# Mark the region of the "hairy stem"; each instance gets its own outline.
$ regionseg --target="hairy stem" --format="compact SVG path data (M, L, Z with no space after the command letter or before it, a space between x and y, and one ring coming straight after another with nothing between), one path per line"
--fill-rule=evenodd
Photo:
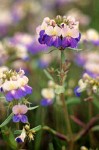
M62 102L64 115L67 126L67 131L70 138L72 137L72 131L70 121L69 115L66 103L65 102L65 98L64 93L61 93L60 96ZM64 59L64 54L62 50L61 52L61 56L60 69L60 74L65 73L63 71L63 67L62 67L65 60ZM64 84L64 76L63 74L60 78L60 85L63 86Z

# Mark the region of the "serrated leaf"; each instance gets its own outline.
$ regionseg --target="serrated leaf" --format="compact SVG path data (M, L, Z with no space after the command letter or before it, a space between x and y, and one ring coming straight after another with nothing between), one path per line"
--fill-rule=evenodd
M12 112L8 117L0 126L0 128L1 128L8 124L12 118L13 114Z
M65 90L64 86L62 86L58 85L55 90L56 95L57 94L60 94L65 92Z
M47 79L53 80L53 78L49 73L48 71L44 69L44 71L45 75L49 78Z
M40 106L36 106L32 107L29 107L28 110L33 110L39 107Z

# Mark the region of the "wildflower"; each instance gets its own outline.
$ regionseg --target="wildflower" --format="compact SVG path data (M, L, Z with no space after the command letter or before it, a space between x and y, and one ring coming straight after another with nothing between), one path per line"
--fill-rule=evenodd
M82 41L85 42L85 41L93 44L96 46L99 46L99 33L94 29L90 29L88 30L84 33L82 35Z
M24 141L26 137L26 132L24 128L23 128L22 132L20 136L16 137L15 141L18 143L20 143L24 142Z
M30 129L30 125L26 124L23 128L23 129L20 136L19 136L15 138L16 142L20 143L24 142L25 138L27 138L31 141L32 140L34 140L34 136L35 132L33 129Z
M13 122L17 122L22 121L20 122L26 123L28 120L26 115L23 115L27 113L28 109L29 108L25 105L23 105L17 104L19 105L15 105L12 109L13 114L14 114L13 118Z
M1 90L0 91L4 93L5 96L7 101L11 101L15 99L17 99L17 100L22 98L26 96L27 95L32 93L32 89L29 85L28 87L28 78L24 75L24 71L20 69L19 72L13 71L11 70L3 72L1 77L0 78L1 83L0 88Z
M99 85L99 76L95 78L94 79L91 75L90 77L90 74L86 73L84 73L82 79L79 80L78 85L79 85L75 91L74 91L77 96L80 96L80 93L86 90L87 91L89 91L97 94L98 93Z
M52 104L53 102L53 100L55 96L54 90L50 88L46 88L42 89L41 93L44 98L41 100L41 105L43 106L47 106Z
M79 23L73 18L69 16L70 17L65 17L57 16L54 20L49 18L46 18L44 19L42 25L37 28L37 32L39 36L39 38L38 39L40 44L45 44L50 47L53 46L60 49L61 50L66 49L64 48L69 47L73 48L77 47L77 45L80 39L80 35L81 36L79 32Z

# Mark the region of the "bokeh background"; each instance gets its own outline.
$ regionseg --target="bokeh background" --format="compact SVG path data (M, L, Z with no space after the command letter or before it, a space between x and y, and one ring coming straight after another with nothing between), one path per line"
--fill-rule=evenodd
M29 84L33 87L33 94L29 97L29 101L34 105L32 106L39 105L42 98L41 93L41 89L48 87L48 79L44 73L44 69L48 67L50 68L50 73L54 69L49 67L59 68L60 54L55 51L46 55L49 51L48 47L40 45L37 40L36 27L41 24L44 17L48 17L53 18L57 15L70 15L75 17L80 23L80 31L83 32L91 28L93 28L99 31L99 0L4 0L0 0L0 68L5 65L11 69L19 70L19 68L24 69L26 73L29 78L30 82ZM88 122L88 117L87 112L88 108L87 106L88 102L81 101L76 97L74 93L74 89L77 85L78 81L81 77L85 69L81 64L80 66L77 52L67 51L66 56L71 62L71 68L67 80L67 85L65 95L70 102L68 102L69 111L72 116L73 112L76 116L80 118L86 123ZM61 132L62 133L66 133L65 127L65 123L63 119L62 120L63 114L61 108L57 101L51 106L45 107L39 106L38 110L32 111L29 115L29 121L32 127L39 125L47 125ZM23 147L23 148L31 150L65 150L64 145L66 144L62 141L61 141L48 132L43 132L41 131L35 135L35 140L29 143L27 141ZM0 149L2 150L4 147L6 150L19 149L14 139L15 137L14 133L15 125L11 122L8 126L1 130L0 139ZM1 98L0 107L0 122L7 118L8 110L7 104L3 98ZM86 145L89 149L93 146L91 145L89 139L89 135L87 135L77 142L75 149L79 150L81 146ZM95 132L94 137L95 135L95 144L93 144L95 148L99 148L99 134ZM99 104L96 100L93 107L94 111L93 115L98 114ZM76 126L74 122L72 122L73 131L77 132L81 127ZM90 47L84 48L85 54L87 49L93 51L94 49L98 52L98 47ZM86 93L80 98L83 99L86 97ZM72 107L71 109L71 105L72 101L75 101ZM78 48L83 48L80 44ZM60 80L55 79L57 83ZM20 128L22 128L22 124L20 124ZM86 54L90 53L88 50ZM95 54L99 56L99 53ZM86 59L83 55L82 57ZM99 61L97 64L99 65Z

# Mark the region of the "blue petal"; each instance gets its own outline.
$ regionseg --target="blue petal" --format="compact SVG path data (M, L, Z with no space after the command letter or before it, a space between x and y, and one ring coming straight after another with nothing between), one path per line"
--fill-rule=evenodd
M74 39L77 40L75 41L79 42L81 38L81 33L79 33L79 37Z
M62 46L65 50L66 47L70 47L70 42L66 37L62 39Z
M14 115L13 118L13 122L19 122L20 120L20 116L18 115Z
M18 137L15 139L17 143L22 143L23 142L21 138Z
M75 95L78 97L82 96L81 95L81 93L77 91L79 87L77 86L74 90Z
M41 36L39 37L43 37L45 32L45 30L41 30L39 34Z
M51 100L47 99L42 99L40 103L42 107L43 106L47 106L52 105L53 101L51 98Z
M53 37L53 46L57 48L62 46L61 45L62 42L60 37Z
M76 48L77 47L77 43L79 43L75 40L77 39L71 38L70 43L70 47L72 48Z
M28 122L28 119L26 115L21 115L21 119L20 117L21 122L25 123Z
M45 41L46 45L50 47L53 46L53 38L54 37L50 36L47 35L45 39Z
M28 94L30 94L32 93L32 87L31 87L27 85L24 87L25 89L26 96Z
M19 89L16 91L16 94L14 96L15 99L21 99L21 98L26 96L26 94L25 90Z
M7 101L12 101L14 98L10 90L5 96Z

